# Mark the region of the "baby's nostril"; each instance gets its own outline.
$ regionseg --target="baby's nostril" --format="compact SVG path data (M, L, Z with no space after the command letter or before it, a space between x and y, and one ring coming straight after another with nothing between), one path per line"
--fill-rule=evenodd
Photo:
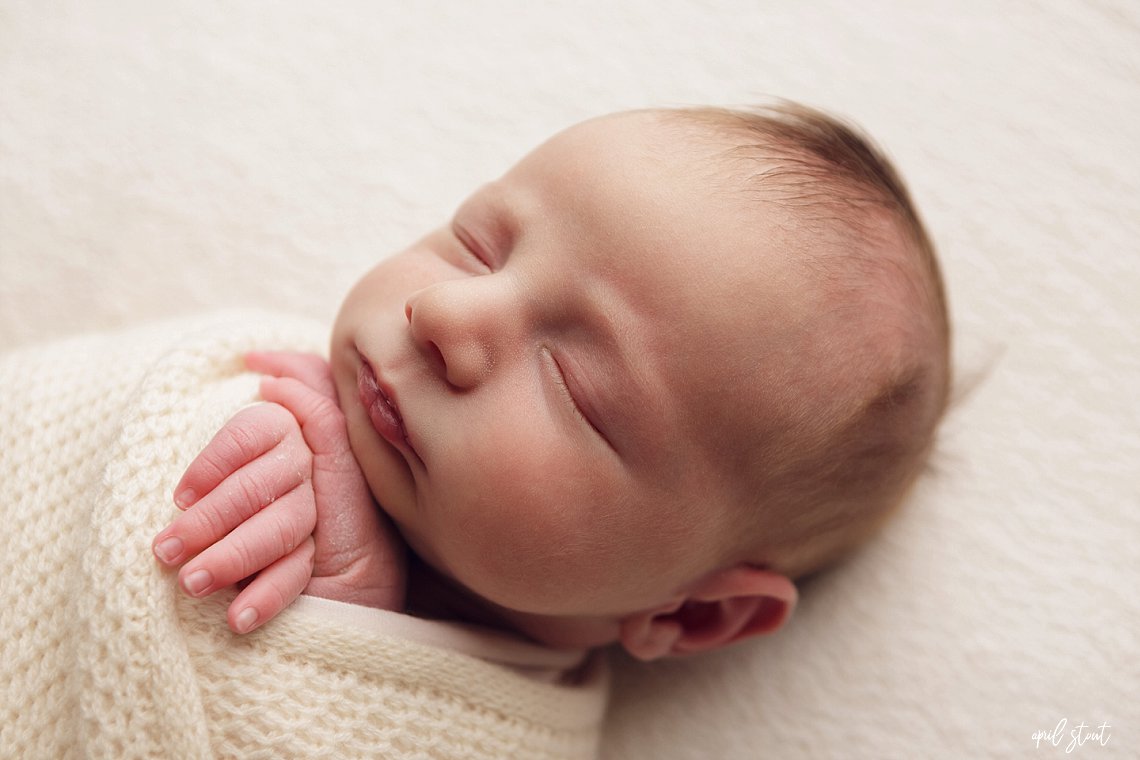
M442 377L447 378L447 365L441 350L435 342L430 340L426 342L426 352L429 362L433 365L433 369L439 373Z

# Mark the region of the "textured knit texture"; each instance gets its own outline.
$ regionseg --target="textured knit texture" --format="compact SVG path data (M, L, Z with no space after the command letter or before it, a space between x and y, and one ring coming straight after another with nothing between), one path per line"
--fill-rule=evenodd
M230 635L223 620L231 594L200 602L177 593L173 574L161 569L150 554L151 537L174 515L171 490L187 463L236 409L255 400L257 379L242 369L241 353L254 348L320 350L325 334L316 325L258 314L240 313L152 327L116 335L85 337L0 358L0 518L4 527L0 547L0 680L4 696L0 718L0 758L414 757L419 758L591 757L595 752L605 696L605 673L595 666L578 686L544 685L475 658L287 611L254 635Z

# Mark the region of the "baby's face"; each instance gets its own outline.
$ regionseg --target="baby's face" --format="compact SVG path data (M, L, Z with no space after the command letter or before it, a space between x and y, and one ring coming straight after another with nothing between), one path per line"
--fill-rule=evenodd
M715 191L702 164L715 148L683 137L653 114L630 114L583 123L552 139L463 203L450 224L375 267L348 295L334 328L331 360L354 451L377 499L422 559L483 598L513 611L560 616L621 614L658 605L727 560L722 550L734 504L730 483L737 468L743 416L756 415L755 361L800 306L787 296L792 276L779 255L780 223L747 222L733 191Z

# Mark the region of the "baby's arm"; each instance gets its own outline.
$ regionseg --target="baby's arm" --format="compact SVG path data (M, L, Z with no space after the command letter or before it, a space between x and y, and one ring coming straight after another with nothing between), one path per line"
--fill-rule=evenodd
M241 411L227 423L188 468L174 491L177 505L186 511L154 539L155 554L167 565L183 564L178 578L185 592L202 597L257 573L229 607L229 626L238 633L248 632L276 615L302 592L327 598L395 610L403 607L406 566L404 546L373 500L348 443L343 415L335 402L335 390L327 364L317 356L260 352L246 357L249 368L271 375L262 379L261 396L267 402Z

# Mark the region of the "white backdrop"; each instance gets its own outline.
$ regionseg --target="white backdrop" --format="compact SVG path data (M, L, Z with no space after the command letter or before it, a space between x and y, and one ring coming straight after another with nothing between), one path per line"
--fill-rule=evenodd
M614 703L603 750L607 758L1060 757L1078 724L1107 724L1108 741L1073 746L1072 757L1140 756L1140 465L1140 6L1123 0L1010 2L776 2L651 0L550 2L189 2L0 0L0 348L178 314L238 305L275 307L331 321L342 293L371 263L445 220L457 201L553 132L580 119L613 110L650 105L742 104L775 94L826 107L863 125L885 145L908 179L942 254L957 334L962 397L948 420L937 460L901 519L851 564L810 584L794 621L779 635L709 657L646 667L618 659ZM1058 746L1031 737L1066 720Z

